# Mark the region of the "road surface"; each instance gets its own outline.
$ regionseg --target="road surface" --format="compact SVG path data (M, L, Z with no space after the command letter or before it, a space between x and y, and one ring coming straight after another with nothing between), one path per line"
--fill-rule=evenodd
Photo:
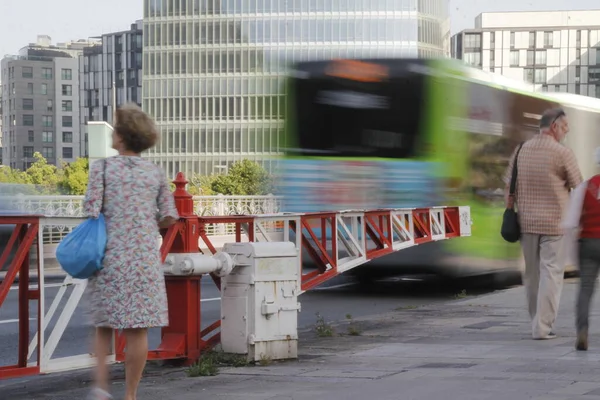
M444 282L403 278L391 279L376 282L368 287L360 285L350 277L340 276L323 284L319 287L301 295L299 299L303 310L299 313L298 326L300 330L311 329L317 321L316 313L322 315L326 321L335 321L344 320L349 313L353 317L376 314L401 308L405 308L444 301L450 297L461 296L461 285L448 285ZM0 366L15 364L17 360L18 326L18 291L15 285L0 309ZM84 353L90 349L90 336L93 331L86 316L86 303L80 303L64 334L61 339L52 358L65 357ZM204 328L220 318L220 293L210 278L202 279L202 327ZM59 289L59 284L46 284L45 309L49 309ZM150 348L156 348L160 341L160 329L151 329L150 334ZM35 319L36 315L35 302L31 302L30 310L32 319L30 323L32 334L36 332ZM53 320L55 322L66 303L66 295ZM51 323L46 334L46 338L55 323Z

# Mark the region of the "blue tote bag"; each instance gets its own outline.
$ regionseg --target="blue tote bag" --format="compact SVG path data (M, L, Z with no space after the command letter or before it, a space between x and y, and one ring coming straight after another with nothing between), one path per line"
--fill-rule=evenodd
M107 239L105 220L103 213L106 181L105 177L106 167L106 160L104 160L103 171L103 188L102 209L97 219L91 218L80 224L61 241L56 251L56 256L59 263L66 273L77 279L88 279L96 273L101 270L105 252Z

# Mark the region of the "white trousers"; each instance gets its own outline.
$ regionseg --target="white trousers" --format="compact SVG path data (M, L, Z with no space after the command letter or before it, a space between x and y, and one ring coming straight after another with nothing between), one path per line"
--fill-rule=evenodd
M525 261L525 270L523 278L526 290L529 313L532 321L532 338L541 339L547 336L552 331L558 312L564 279L565 263L565 241L563 236L553 236L533 234L522 234L521 243Z

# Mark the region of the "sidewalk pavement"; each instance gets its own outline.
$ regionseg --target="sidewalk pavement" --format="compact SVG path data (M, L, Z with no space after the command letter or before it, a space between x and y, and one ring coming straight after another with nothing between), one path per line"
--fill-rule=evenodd
M558 338L545 341L533 341L530 335L530 325L525 307L524 289L520 287L478 297L465 297L447 303L415 308L402 308L389 313L357 319L363 333L358 336L347 335L348 325L336 325L336 331L343 336L318 338L314 332L301 332L300 360L257 366L222 369L218 376L189 378L184 369L149 366L138 396L139 400L167 399L292 400L363 400L367 399L388 400L487 400L543 400L600 399L600 308L593 308L590 349L587 353L574 351L574 302L577 291L577 280L570 280L565 283L559 318L555 328ZM87 372L81 371L76 373L46 376L23 383L0 382L0 392L5 399L82 399L88 390ZM117 399L122 399L124 385L122 367L115 367L112 389Z

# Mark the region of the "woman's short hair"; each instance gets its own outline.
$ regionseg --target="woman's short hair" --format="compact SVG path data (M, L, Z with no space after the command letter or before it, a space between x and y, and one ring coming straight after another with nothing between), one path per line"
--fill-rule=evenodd
M142 111L140 107L133 103L128 103L119 107L116 111L115 125L114 128L117 135L121 138L126 149L136 153L140 153L154 146L158 139L159 135L153 120L149 115Z

